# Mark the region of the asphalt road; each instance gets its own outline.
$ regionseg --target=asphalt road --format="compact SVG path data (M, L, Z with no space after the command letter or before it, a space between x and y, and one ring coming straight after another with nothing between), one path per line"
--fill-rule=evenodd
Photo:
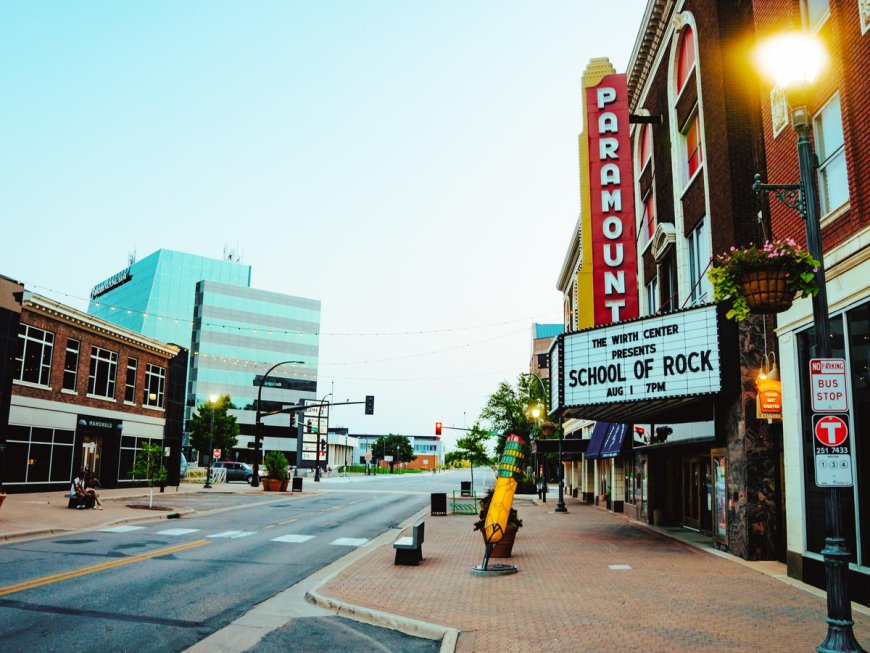
M0 547L0 639L8 651L181 651L225 626L262 601L291 586L401 522L429 504L429 492L456 490L467 472L394 477L369 477L327 480L314 486L323 494L286 496L217 494L174 497L174 504L194 506L201 513L196 516L9 544ZM336 620L323 626L337 642L348 628ZM295 639L322 635L317 628L301 633L291 627L282 633ZM406 642L390 650L422 650L427 647ZM369 640L374 636L357 628L356 632ZM283 635L277 630L272 642Z

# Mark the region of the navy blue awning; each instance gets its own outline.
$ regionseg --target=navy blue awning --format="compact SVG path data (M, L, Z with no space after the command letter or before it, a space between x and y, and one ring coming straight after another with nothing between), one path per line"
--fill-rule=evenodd
M632 429L629 425L622 423L614 423L599 421L594 427L586 453L586 459L606 458L615 457L619 455L625 441L625 436Z
M597 422L594 427L586 452L586 459L594 459L600 457L603 443L608 430L609 424L608 422Z
M600 456L603 458L615 457L619 455L625 440L626 433L630 432L630 426L622 423L610 423L605 437L603 443Z

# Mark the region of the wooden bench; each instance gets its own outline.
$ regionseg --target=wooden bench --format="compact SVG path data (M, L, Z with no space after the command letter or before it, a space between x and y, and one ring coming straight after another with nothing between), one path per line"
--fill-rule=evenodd
M412 536L400 538L393 543L393 546L396 551L394 565L412 565L417 566L423 558L422 553L422 544L424 540L425 521L421 521L413 526L412 531Z
M79 509L94 508L94 498L89 495L78 495L74 493L70 493L64 496L69 497L68 509Z

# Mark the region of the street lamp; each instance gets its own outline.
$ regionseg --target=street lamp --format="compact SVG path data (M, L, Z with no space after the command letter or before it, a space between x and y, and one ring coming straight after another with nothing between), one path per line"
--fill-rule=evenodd
M817 357L827 358L831 356L829 320L815 173L818 163L811 140L812 120L807 104L808 92L826 62L827 56L819 40L805 32L783 34L772 38L761 45L757 52L758 63L784 92L790 109L792 125L797 135L797 148L800 176L799 184L782 185L762 184L758 174L752 189L757 192L773 192L787 205L798 210L805 220L808 253L820 262L814 274L819 291L812 299ZM863 651L855 638L848 591L848 563L850 555L841 531L840 488L828 487L826 493L826 523L828 532L822 552L825 561L828 617L826 638L816 649L820 652L835 651Z
M318 433L316 455L316 464L314 481L319 483L321 479L320 460L321 443L325 446L328 444L325 438L321 440L320 428L321 420L322 410L327 398L331 397L333 393L329 393L321 399L318 411ZM328 438L328 427L327 429L326 437Z
M564 477L563 454L563 436L562 429L558 430L558 477L559 481L558 490L558 500L555 508L555 512L564 513L568 513L564 500ZM546 388L540 376L532 373L522 373L523 376L534 377L539 382L545 407L546 407L548 398Z
M261 402L262 389L265 382L273 370L282 365L289 364L304 365L305 361L283 361L272 365L260 379L257 398L255 421L255 441L254 454L255 458L251 482L252 487L256 487L260 484L259 471L259 462L261 457L262 443L263 442L261 417L262 417Z
M209 438L208 457L207 474L204 489L211 489L211 471L213 447L214 423L216 405L219 398L217 394L212 394L209 399L209 403L211 408L211 414Z

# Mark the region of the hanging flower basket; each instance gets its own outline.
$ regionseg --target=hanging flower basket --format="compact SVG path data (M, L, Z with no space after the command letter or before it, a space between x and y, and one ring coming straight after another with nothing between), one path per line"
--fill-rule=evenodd
M798 247L793 238L780 241L767 242L760 245L751 244L743 248L732 247L726 252L715 257L713 266L707 275L714 287L714 300L719 301L731 300L732 306L725 316L740 322L751 313L769 314L785 311L790 307L796 296L804 297L817 295L819 288L814 277L820 264L806 251Z
M540 426L541 431L544 436L549 437L555 434L556 429L557 425L553 422L549 421L543 421Z
M786 270L773 268L765 270L748 271L742 274L738 280L748 308L751 313L768 314L782 312L791 308L796 292L788 286L789 274Z

